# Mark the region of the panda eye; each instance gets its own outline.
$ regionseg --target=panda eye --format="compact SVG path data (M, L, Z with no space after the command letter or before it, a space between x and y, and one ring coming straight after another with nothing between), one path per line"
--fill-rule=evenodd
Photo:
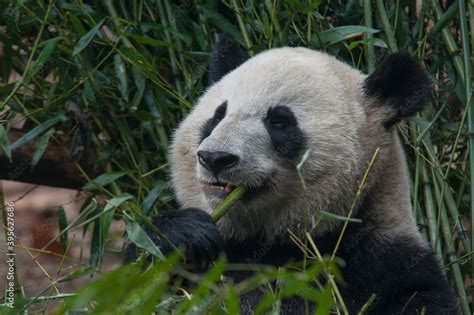
M267 115L264 121L267 126L272 129L277 130L285 130L297 124L293 114L287 107L283 106L276 106L268 110Z
M286 128L289 124L289 122L287 118L285 117L273 117L269 119L270 126L275 129L282 129Z
M225 113L223 114L215 112L217 113L214 116L214 118L215 122L219 122L225 117Z
M218 123L226 116L227 102L225 102L219 106L216 110L214 114L213 119L215 123Z

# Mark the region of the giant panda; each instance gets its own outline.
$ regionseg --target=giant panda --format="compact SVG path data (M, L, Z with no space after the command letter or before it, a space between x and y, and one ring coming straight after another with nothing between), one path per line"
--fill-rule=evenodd
M280 48L264 51L251 58L230 36L223 34L217 44L211 58L209 73L210 86L174 133L170 157L172 184L180 207L175 212L165 213L154 219L154 224L174 245L186 247L186 253L205 267L223 252L230 263L270 264L277 267L303 259L303 253L290 239L288 230L303 240L307 231L323 254L331 255L345 224L345 230L337 254L345 263L341 271L345 283L339 288L350 314L355 314L374 293L377 297L369 310L369 314L458 314L457 302L434 254L418 230L411 212L410 195L406 163L396 132L397 122L420 111L431 85L424 70L406 53L391 54L368 76L324 53L304 48ZM246 188L245 194L216 224L210 215L213 209L239 184ZM264 293L258 289L241 297L241 313L252 313ZM305 302L295 297L282 301L282 312L290 314L305 314ZM347 217L352 208L351 217L359 219L358 223L321 219L321 211ZM359 197L355 199L370 160L373 160ZM229 275L237 282L247 277L248 273L234 272ZM306 152L307 157L302 169L303 182L296 167ZM151 235L154 241L166 252L167 244L157 236Z

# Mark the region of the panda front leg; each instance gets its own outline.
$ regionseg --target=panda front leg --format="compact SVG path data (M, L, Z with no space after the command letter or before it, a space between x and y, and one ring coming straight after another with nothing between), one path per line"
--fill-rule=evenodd
M169 245L168 241L176 247L185 249L185 259L195 264L198 270L204 270L217 258L222 251L222 241L221 236L214 221L210 215L204 211L196 208L186 208L179 210L162 214L153 218L152 222L156 228L160 231L167 240L162 239L153 231L149 228L145 228L145 230L152 240L162 251L165 255L170 253L174 250ZM136 246L130 245L127 249L126 260L132 260L136 255Z

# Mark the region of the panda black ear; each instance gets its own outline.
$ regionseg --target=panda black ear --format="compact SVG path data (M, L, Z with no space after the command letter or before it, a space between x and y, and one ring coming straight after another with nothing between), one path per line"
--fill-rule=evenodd
M380 106L391 106L395 111L394 116L389 118L384 122L384 126L388 128L392 126L402 119L413 115L424 107L426 97L429 92L431 84L427 75L421 66L406 53L393 53L385 58L379 67L370 75L366 78L364 89L366 96L377 98L377 104L384 104Z
M246 61L249 57L245 50L240 46L230 34L226 33L222 33L218 35L218 40L216 45L212 53L210 61L209 74L209 78L208 80L210 85L218 81L225 75Z

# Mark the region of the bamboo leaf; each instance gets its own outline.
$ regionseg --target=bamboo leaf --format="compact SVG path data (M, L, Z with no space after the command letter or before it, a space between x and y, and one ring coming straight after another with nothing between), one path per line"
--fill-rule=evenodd
M229 314L239 314L240 310L240 301L236 291L234 287L230 287L227 295L226 306L228 310Z
M128 102L128 81L125 64L124 64L123 60L120 55L121 54L115 54L114 57L114 67L117 78L119 81L119 89L121 94L124 99Z
M120 195L109 200L108 200L107 204L104 209L104 214L101 218L101 224L102 234L104 239L107 240L108 235L109 231L115 212L114 210L126 201L132 199L133 197L132 195L128 194L122 194ZM102 245L101 251L104 252L104 249Z
M321 219L326 220L349 222L358 223L362 223L362 220L357 218L351 218L339 215L325 211L320 211L321 216L320 214Z
M99 31L100 28L104 22L105 22L106 18L103 18L100 22L96 24L93 28L80 38L73 51L72 56L76 56L78 54L87 47Z
M92 268L90 267L81 267L77 269L58 280L58 282L63 282L73 280L84 276L93 274L96 271Z
M356 41L352 41L348 47L349 50L352 50L360 45L371 45L376 46L382 48L388 48L387 44L382 40L382 39L373 37L367 39Z
M160 250L154 243L147 234L140 226L138 223L128 220L130 219L125 219L126 224L126 228L127 234L131 241L137 246L144 249L153 255L161 260L165 260L165 257Z
M158 182L156 186L152 189L144 200L140 207L142 211L142 213L146 215L149 211L157 199L160 194L163 190L163 184L162 182Z
M131 102L131 107L134 108L138 108L138 107L142 100L146 86L146 80L144 76L140 73L141 72L134 67L132 69L132 74L134 81L135 85L137 89L133 98Z
M130 35L130 38L132 38L138 42L149 45L156 46L160 46L173 47L176 46L172 43L165 41L152 38L147 36L141 35Z
M111 183L121 177L127 174L127 172L125 171L119 171L115 172L110 172L102 174L97 177L90 182L83 186L82 190L91 190L96 189L101 186L104 186Z
M54 133L54 128L51 128L46 132L38 138L38 140L35 145L35 150L32 157L31 165L31 169L33 169L39 161L43 155L48 144L50 136Z
M102 232L101 225L102 217L98 217L94 222L90 251L89 263L91 267L95 267L99 266L102 260L102 250L105 241Z
M313 41L317 42L321 42L323 44L332 44L340 42L349 39L353 38L360 37L365 34L371 34L378 33L379 30L371 28L365 26L355 25L347 25L345 26L341 26L322 31L319 36L313 35Z
M67 221L67 219L65 214L65 210L61 205L58 209L58 224L60 232L60 243L65 251L68 246L68 234L66 230L67 226L68 226Z
M139 52L133 49L121 47L119 50L121 57L132 64L132 66L136 68L147 77L152 78L156 76L156 72L151 63Z
M238 29L223 16L215 10L210 10L207 6L203 5L198 5L199 10L202 12L204 17L211 20L215 25L223 31L228 33L232 35L235 39L241 42L243 42L242 36Z
M3 125L0 125L0 148L2 151L8 158L11 164L12 161L12 158L11 149L8 138L8 135Z
M429 34L430 36L434 36L440 32L456 15L458 11L458 6L457 2L453 2L441 17L441 18L437 20L435 24L431 30Z
M304 165L310 157L312 152L313 151L309 149L307 150L306 150L302 157L300 162L298 163L296 167L298 172L301 173L302 173Z
M44 47L43 48L39 54L37 60L36 60L32 69L28 71L24 79L24 85L27 86L29 85L29 82L43 66L54 50L58 42L64 38L61 37L56 37L43 42Z
M59 114L54 117L44 122L36 127L32 129L12 144L11 145L11 150L14 150L24 144L32 140L56 124L63 121L65 121L68 119L63 115L65 114Z

